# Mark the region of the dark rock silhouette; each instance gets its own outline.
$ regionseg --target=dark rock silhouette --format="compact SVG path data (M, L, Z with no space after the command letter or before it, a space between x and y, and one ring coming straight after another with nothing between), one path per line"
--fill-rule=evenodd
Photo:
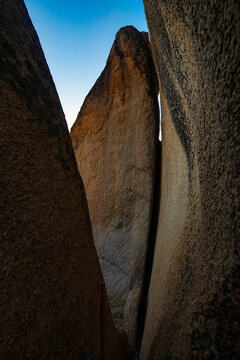
M116 324L122 326L128 335L130 343L134 348L137 332L139 303L141 296L144 273L144 266L151 218L152 204L159 122L158 89L155 71L149 47L148 34L139 32L133 26L128 26L121 29L117 34L104 70L86 98L71 132L72 139L79 170L83 180L87 196L94 237L109 297L114 320Z
M140 359L236 359L240 357L239 336L239 257L238 253L239 241L239 154L238 150L239 144L239 18L240 8L239 1L233 0L225 2L205 1L172 1L144 0L145 9L149 28L154 59L160 85L163 127L161 200L159 221L150 289L148 296L147 316Z
M0 359L125 359L128 355L127 342L124 334L116 331L113 324L100 267L94 246L86 199L82 182L77 169L71 142L60 103L37 36L30 20L23 2L19 0L5 0L0 2L0 129L1 133L0 148L0 229L1 233L0 304Z

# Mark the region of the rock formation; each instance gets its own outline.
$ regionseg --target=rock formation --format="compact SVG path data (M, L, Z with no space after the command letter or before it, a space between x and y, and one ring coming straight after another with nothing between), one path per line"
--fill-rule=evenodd
M155 72L149 47L148 33L140 33L134 27L128 26L121 29L117 34L104 70L86 98L71 132L71 136L80 173L83 179L87 196L94 237L108 293L114 320L117 325L123 326L129 337L130 344L134 346L136 339L138 312L144 274L144 265L150 225L155 167L156 148L158 136L159 110L157 98L158 90Z
M162 153L162 176L160 213L153 268L148 301L147 314L140 359L236 359L240 357L239 336L239 261L237 232L239 221L239 155L237 151L239 144L239 46L239 18L240 8L239 1L233 0L225 2L207 1L176 1L144 0L145 9L150 33L154 60L160 85L163 130Z
M70 138L60 103L37 36L30 20L23 2L19 0L5 0L0 3L0 128L1 133L0 148L1 165L0 170L0 229L1 233L0 270L0 359L126 359L127 355L126 341L123 334L119 336L113 324L100 267L93 241L84 189L75 160Z

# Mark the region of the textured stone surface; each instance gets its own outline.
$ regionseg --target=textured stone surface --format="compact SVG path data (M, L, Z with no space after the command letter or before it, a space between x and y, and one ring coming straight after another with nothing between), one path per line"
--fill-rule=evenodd
M23 2L19 0L1 0L0 5L0 158L0 264L0 359L126 359L126 341L123 334L118 335L113 324L99 263L93 241L86 200L82 182L78 172L69 135L60 103L37 37Z
M101 264L113 315L116 324L123 326L127 333L131 344L135 343L139 302L140 298L147 241L149 232L155 164L155 156L158 133L159 112L157 98L158 91L155 72L149 47L148 35L137 31L134 27L128 26L118 32L104 70L85 100L77 119L71 131L71 135L79 170L84 182L94 234L94 238Z
M239 1L232 0L225 2L207 1L175 1L144 0L145 8L152 43L153 55L160 84L163 128L161 201L158 230L150 289L148 297L148 309L140 359L236 359L240 357L239 334L239 262L237 229L239 225L239 167L239 109Z

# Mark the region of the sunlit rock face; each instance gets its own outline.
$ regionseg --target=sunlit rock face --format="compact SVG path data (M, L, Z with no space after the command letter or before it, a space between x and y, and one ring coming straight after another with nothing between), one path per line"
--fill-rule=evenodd
M93 229L94 237L108 293L114 320L116 324L124 328L128 334L130 343L134 347L136 336L138 310L144 273L144 264L150 224L155 166L156 147L158 136L159 111L157 97L158 89L155 72L149 47L148 34L139 32L133 27L129 26L121 29L117 34L104 70L86 98L71 132L71 136L79 170L84 182Z
M19 0L5 0L0 3L0 128L1 135L0 146L0 247L0 359L125 359L127 355L127 345L123 334L118 335L113 324L100 267L94 245L84 188L77 168L70 138L60 103L37 36L30 20L23 2Z
M148 296L148 304L146 322L140 359L235 359L240 358L239 337L239 267L237 227L239 223L239 156L237 152L239 141L239 89L238 85L239 47L239 1L232 0L225 2L207 1L174 1L144 0L145 9L150 33L154 60L160 83L163 127L161 200L158 230L150 289Z

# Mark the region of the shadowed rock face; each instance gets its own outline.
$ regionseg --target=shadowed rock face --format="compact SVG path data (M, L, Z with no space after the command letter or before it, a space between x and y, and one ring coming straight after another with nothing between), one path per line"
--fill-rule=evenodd
M83 185L78 172L70 139L61 106L39 42L23 2L19 0L5 0L0 3L0 129L1 134L0 147L0 227L1 231L0 272L0 359L126 359L126 341L123 335L118 335L113 325L101 271L93 241L91 228Z
M239 268L239 258L237 252L237 226L239 222L238 204L239 200L239 155L236 150L239 143L239 127L238 123L239 109L238 65L239 59L239 1L231 0L227 2L173 1L144 0L145 9L150 32L154 60L160 84L163 128L162 155L162 176L160 214L148 304L146 323L140 359L236 359L240 357L239 338Z
M155 156L158 134L159 112L157 98L158 89L155 72L149 48L148 33L140 33L134 27L128 26L118 32L104 70L85 100L80 112L71 132L71 136L80 173L83 179L87 196L94 237L110 301L113 317L116 324L122 326L128 334L131 345L135 346L138 310L144 273L144 266L151 214L153 186L155 170Z

